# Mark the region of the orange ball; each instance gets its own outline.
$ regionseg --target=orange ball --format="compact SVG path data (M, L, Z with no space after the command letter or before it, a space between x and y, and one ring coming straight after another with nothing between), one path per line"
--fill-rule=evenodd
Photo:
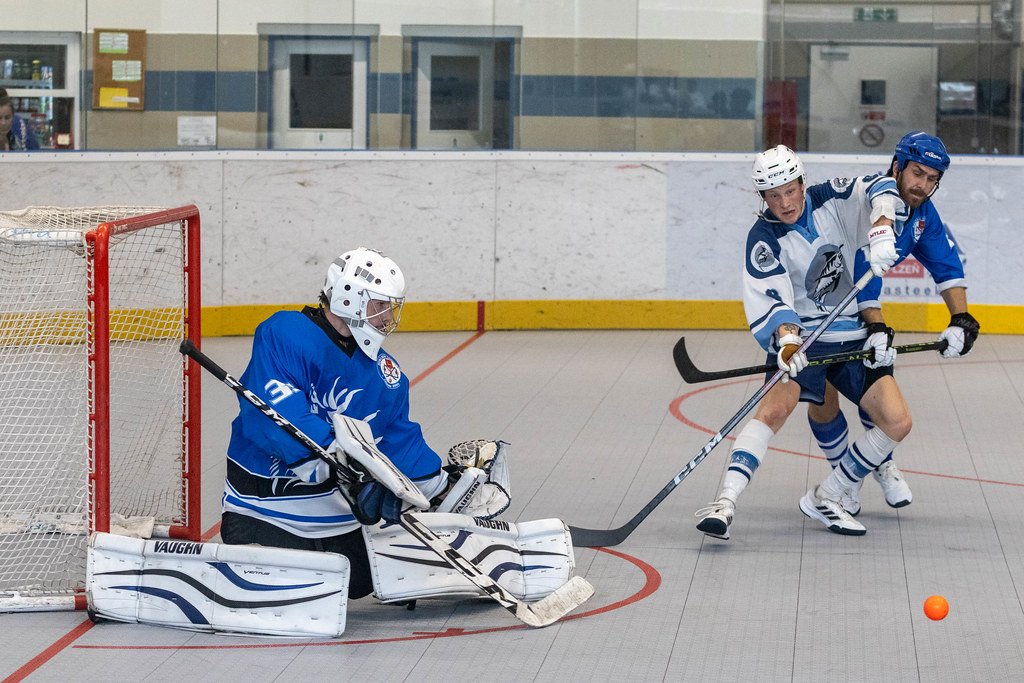
M949 611L949 605L947 601L943 596L937 595L933 595L924 600L924 613L929 619L937 621L945 618Z

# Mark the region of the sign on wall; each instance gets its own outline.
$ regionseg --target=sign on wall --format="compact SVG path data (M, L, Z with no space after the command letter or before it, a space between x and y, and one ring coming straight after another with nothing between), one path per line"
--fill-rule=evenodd
M93 90L92 105L94 109L110 109L143 110L146 49L146 30L128 29L104 29L96 28L93 35Z

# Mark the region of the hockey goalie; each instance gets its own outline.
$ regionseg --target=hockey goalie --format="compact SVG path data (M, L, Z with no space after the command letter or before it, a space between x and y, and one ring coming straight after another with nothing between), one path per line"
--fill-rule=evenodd
M490 581L522 602L540 601L573 580L575 563L569 531L560 519L512 522L496 519L511 503L506 443L486 440L468 441L450 449L446 465L425 443L419 425L409 419L409 382L395 360L380 347L398 323L406 285L396 263L376 251L360 248L339 256L330 266L318 306L276 313L256 329L251 360L239 384L249 394L232 426L221 520L221 544L148 541L97 535L90 546L87 585L90 611L98 618L234 633L337 636L343 631L346 600L372 595L384 602L492 594L427 543L413 537L399 518L407 511Z

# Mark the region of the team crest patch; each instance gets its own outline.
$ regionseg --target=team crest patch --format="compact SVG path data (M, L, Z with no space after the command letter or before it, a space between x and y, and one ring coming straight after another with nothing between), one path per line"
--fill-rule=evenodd
M757 270L763 273L769 273L778 267L779 263L771 249L765 242L759 241L753 247L750 253L750 264Z
M914 241L917 242L920 238L925 228L925 221L923 218L916 221L914 228Z
M399 385L402 375L402 373L397 363L389 356L382 354L377 362L377 368L383 380L389 388L395 388Z

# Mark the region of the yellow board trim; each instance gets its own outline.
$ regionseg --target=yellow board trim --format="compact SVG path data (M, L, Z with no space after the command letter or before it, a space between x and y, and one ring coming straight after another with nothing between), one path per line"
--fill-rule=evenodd
M658 300L628 301L602 300L508 300L483 302L483 330L587 329L709 329L740 330L747 329L742 303L738 301L680 301ZM479 305L474 301L453 302L408 302L403 309L400 331L476 331L480 322ZM207 337L252 335L257 325L278 310L301 310L302 304L292 305L268 305L204 307L202 315L202 334ZM896 330L906 332L940 332L948 323L950 314L943 303L884 303L885 318ZM1024 334L1024 306L992 305L971 305L971 312L980 321L983 334Z

